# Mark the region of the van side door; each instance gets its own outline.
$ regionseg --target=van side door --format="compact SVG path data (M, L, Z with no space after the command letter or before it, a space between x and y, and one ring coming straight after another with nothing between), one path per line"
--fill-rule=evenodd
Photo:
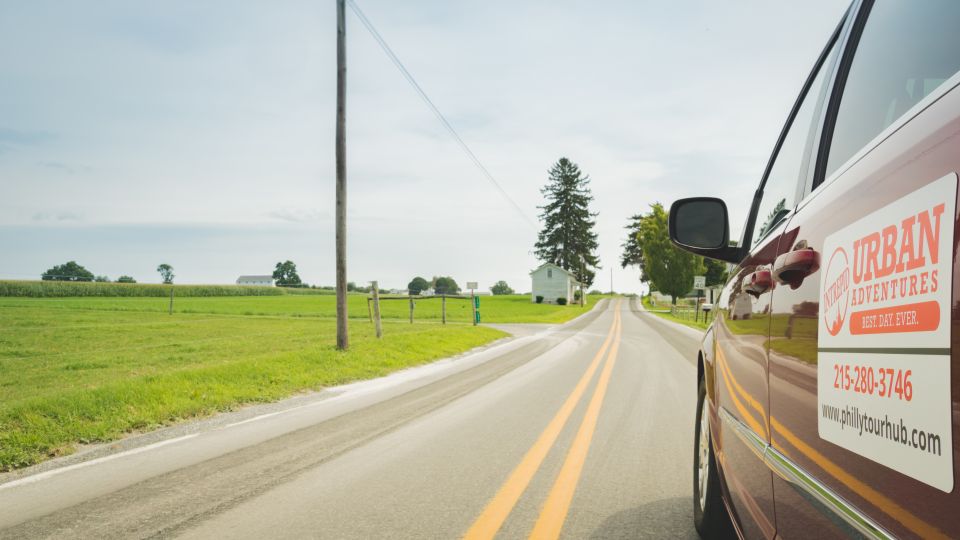
M866 1L852 24L849 42L838 64L837 77L816 138L815 165L808 175L806 192L789 224L775 260L769 360L771 446L766 461L773 468L777 529L784 538L839 536L853 534L935 538L960 537L960 494L955 488L955 433L958 429L960 357L951 339L958 339L956 270L957 174L960 169L960 46L960 3L949 0L931 0L917 3Z

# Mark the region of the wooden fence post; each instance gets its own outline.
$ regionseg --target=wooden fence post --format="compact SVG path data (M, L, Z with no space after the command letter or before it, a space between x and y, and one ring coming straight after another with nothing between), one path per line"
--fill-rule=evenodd
M172 284L171 283L170 292L169 312L169 316L173 314L174 296L174 288Z
M413 324L414 320L414 301L412 296L410 296L409 299L409 319L411 324Z
M373 306L373 315L375 326L376 338L382 338L382 329L380 309L378 285L377 280L372 282Z
M371 305L372 297L367 297L368 303L367 301L368 309L368 317L371 323L372 321L373 323L373 317L371 309Z
M441 298L442 302L442 324L446 324L446 296L442 294Z

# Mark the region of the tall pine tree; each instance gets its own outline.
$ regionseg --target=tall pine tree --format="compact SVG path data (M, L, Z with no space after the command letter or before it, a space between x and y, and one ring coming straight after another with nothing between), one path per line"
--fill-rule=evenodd
M598 246L597 235L593 230L597 213L590 212L589 204L593 199L589 187L589 177L583 174L577 165L564 157L559 160L550 170L548 183L541 191L548 203L540 208L543 212L540 217L544 224L535 247L535 254L542 261L553 263L570 272L586 287L592 285L599 260L595 253Z

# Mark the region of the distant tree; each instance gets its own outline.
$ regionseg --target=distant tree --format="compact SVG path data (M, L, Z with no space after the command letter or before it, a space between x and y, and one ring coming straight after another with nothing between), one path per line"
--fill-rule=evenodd
M446 276L434 278L434 285L435 293L439 295L448 295L457 294L460 290L459 286L452 277Z
M288 259L287 261L277 263L272 276L278 286L291 286L296 287L302 284L301 279L297 273L296 264Z
M161 275L164 284L172 284L175 276L173 272L173 268L170 264L163 263L158 266L157 270Z
M355 292L357 291L357 287L355 283L353 282L348 282L347 285L347 291L350 292Z
M693 276L702 274L705 270L702 258L675 247L669 239L668 226L668 214L660 203L653 203L651 207L651 211L642 217L638 241L642 247L645 269L649 276L652 288L671 296L672 303L676 305L676 299L685 295L693 288Z
M628 266L637 266L640 272L640 282L646 282L650 280L644 269L643 251L639 241L639 236L640 228L644 215L642 214L637 214L630 217L630 221L626 227L627 231L627 240L620 246L624 249L621 255L621 267L625 268Z
M592 284L600 260L595 253L598 247L597 235L594 231L596 213L590 212L589 203L593 200L589 186L589 177L583 174L577 165L564 156L550 169L548 183L541 191L546 200L546 205L538 207L544 212L540 215L543 225L535 245L535 253L538 259L555 264L573 273L576 279L588 287Z
M705 267L705 273L704 273L706 284L709 287L725 284L728 277L727 266L724 262L713 259L703 258L703 262Z
M64 264L52 267L42 274L41 280L64 281L94 281L94 274L74 261L70 261Z
M409 295L419 295L421 291L428 289L431 285L424 278L417 276L407 285Z
M515 292L504 280L499 281L491 287L491 291L493 295L511 295L515 293Z
M116 281L118 283L136 283L136 280L130 276L124 275L119 277Z
M96 282L110 282L110 280L108 276L102 275L97 275L94 280Z

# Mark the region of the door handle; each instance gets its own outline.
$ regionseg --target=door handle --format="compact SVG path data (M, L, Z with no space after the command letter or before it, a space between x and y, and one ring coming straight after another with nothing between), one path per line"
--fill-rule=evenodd
M778 282L782 284L788 285L793 289L798 288L805 278L818 270L820 266L820 254L812 248L803 248L782 254L776 258L773 267L773 278Z
M756 297L770 289L773 284L773 280L771 270L767 267L761 267L746 277L742 283L741 290Z

